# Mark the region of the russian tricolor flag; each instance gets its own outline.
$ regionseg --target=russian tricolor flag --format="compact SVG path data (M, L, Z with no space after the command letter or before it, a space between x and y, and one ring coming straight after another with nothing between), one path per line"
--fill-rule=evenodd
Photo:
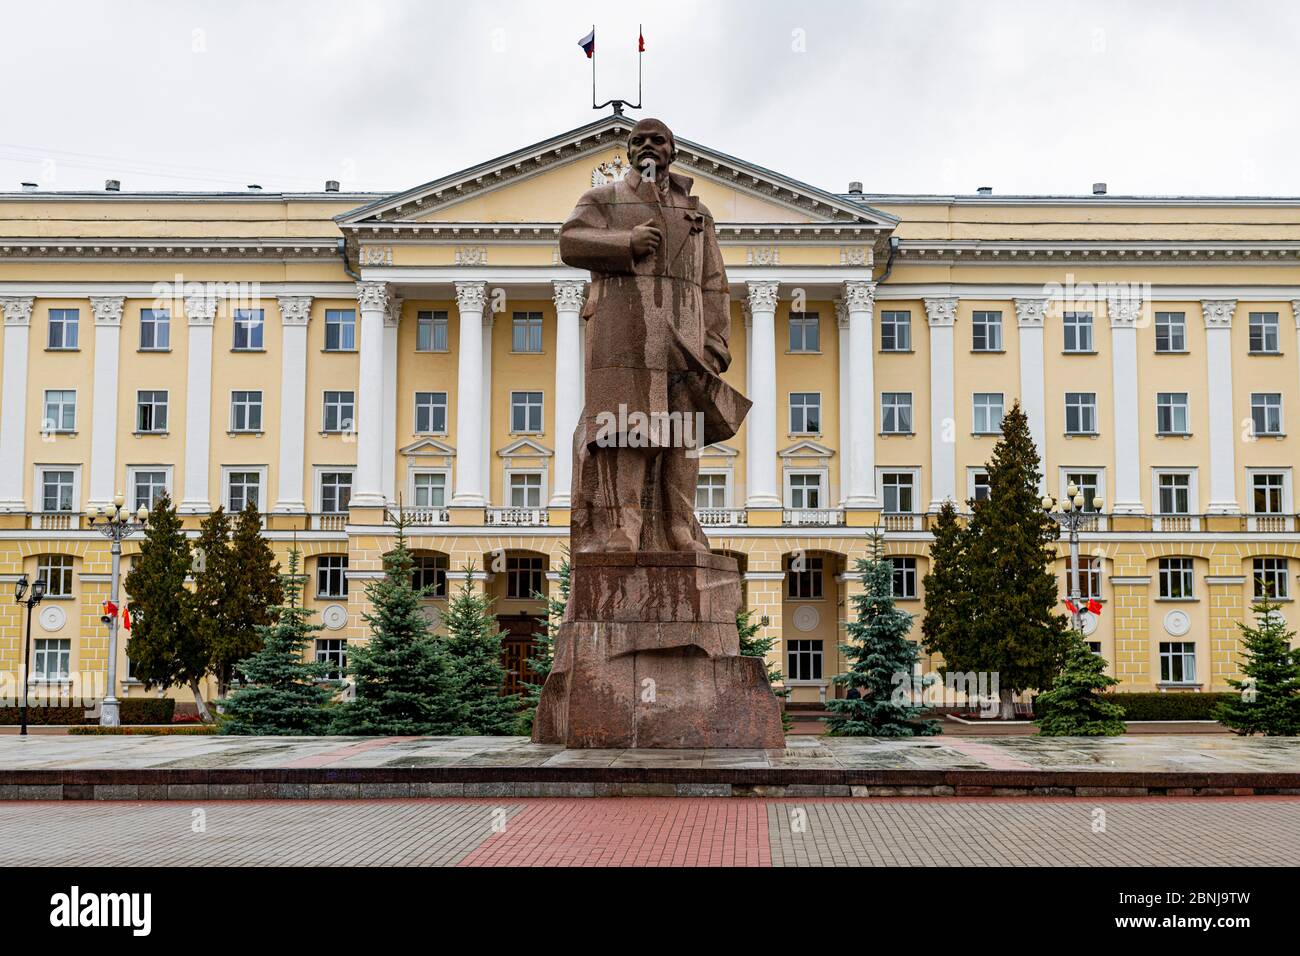
M595 32L593 27L592 31L578 42L588 58L592 58L595 50Z

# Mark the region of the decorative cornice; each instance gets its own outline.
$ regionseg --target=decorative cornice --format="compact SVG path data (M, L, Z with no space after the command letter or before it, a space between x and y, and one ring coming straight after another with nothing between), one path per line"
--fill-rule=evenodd
M11 297L0 297L0 304L3 308L5 326L29 326L34 303L34 297Z
M861 280L851 280L843 282L843 299L849 313L872 310L875 293L875 283Z
M554 291L553 300L557 311L580 311L583 307L585 296L585 281L557 280L552 282Z
M923 299L927 315L929 327L952 327L956 319L956 312L959 299L955 297L939 297Z
M357 282L357 298L359 306L362 310L377 310L386 313L389 303L389 287L387 283L374 281Z
M1237 303L1235 299L1226 299L1224 300L1202 300L1203 317L1207 329L1231 329L1233 317Z
M1142 299L1137 295L1121 296L1112 295L1107 298L1110 325L1115 328L1135 328L1142 311Z
M328 237L304 239L291 242L248 239L212 240L186 239L123 239L100 237L48 239L44 238L10 238L0 240L0 259L61 259L66 260L103 259L141 261L164 261L178 259L203 259L217 261L237 259L308 260L335 259L337 255L337 239Z
M1049 300L1045 298L1015 298L1014 302L1019 328L1041 328L1044 324L1045 315Z
M902 240L898 252L899 262L946 264L972 262L995 265L1022 265L1029 263L1060 265L1118 262L1160 265L1252 264L1267 265L1300 261L1300 241L1287 240L1239 241L1205 240L1166 241L1160 240L963 240Z
M395 328L399 326L401 318L402 306L405 298L398 296L390 296L385 316L385 326Z
M124 308L125 296L91 296L90 301L95 325L120 327L122 320Z
M779 281L773 280L754 280L746 282L747 290L746 302L750 312L756 311L775 312L779 298Z
M285 326L302 327L309 326L313 296L285 295L278 298L282 324Z
M407 242L460 245L467 241L479 243L538 243L553 244L558 241L561 226L560 222L492 222L482 221L450 222L413 222L398 221L340 224L340 230L354 242L366 240L400 244ZM817 245L854 240L873 243L872 260L875 256L875 247L886 228L855 222L794 223L724 223L715 223L718 240L724 246L745 246L747 251L757 243L810 244Z
M218 304L218 298L214 296L200 295L186 297L185 303L186 315L190 326L213 326Z
M461 311L484 312L486 303L486 281L456 281L455 287L458 306Z

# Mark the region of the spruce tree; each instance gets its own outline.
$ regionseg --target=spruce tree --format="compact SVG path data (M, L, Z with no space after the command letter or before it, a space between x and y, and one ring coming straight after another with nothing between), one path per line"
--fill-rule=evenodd
M473 565L466 568L466 577L460 589L451 599L443 619L448 634L443 639L451 671L454 723L451 733L465 735L501 735L518 733L522 728L519 712L519 695L504 695L502 691L506 676L501 660L503 634L492 611L492 599L474 589L472 581Z
M219 626L212 635L213 669L223 696L228 690L236 663L253 655L261 646L260 629L275 622L275 609L285 601L279 565L269 544L263 536L261 514L251 501L235 520L227 552L229 569L220 604Z
M305 659L308 649L320 627L309 623L311 612L300 604L305 578L299 572L301 556L296 546L290 550L288 570L282 577L284 603L277 608L275 623L257 628L262 645L256 653L236 665L246 682L227 698L224 709L227 719L222 726L222 733L249 735L317 735L326 732L330 716L328 705L341 686L341 682L327 679L331 666L329 662Z
M434 634L422 603L429 589L413 587L413 558L407 546L405 534L407 519L397 516L395 547L384 557L385 577L366 586L372 610L362 615L372 630L367 644L350 649L348 671L355 681L355 697L337 709L332 725L332 733L386 736L442 735L452 731L451 676L445 650Z
M884 554L883 538L877 533L870 537L870 559L858 559L855 566L864 590L851 598L857 619L846 622L848 642L840 645L841 653L851 662L848 672L834 677L835 683L859 690L858 698L828 700L825 707L832 713L826 720L829 734L836 736L906 737L940 733L938 721L917 719L923 709L904 697L904 689L911 689L914 670L919 658L919 649L909 638L913 615L896 608L893 594L893 565Z
M1296 634L1288 628L1278 604L1266 598L1258 601L1251 607L1256 619L1256 625L1238 622L1242 632L1245 658L1242 668L1245 679L1228 679L1228 684L1239 691L1239 695L1220 704L1214 715L1218 721L1242 735L1291 736L1300 733L1300 650L1292 651L1290 644Z
M526 691L523 696L522 733L531 734L533 722L543 686L553 666L555 641L565 614L570 594L572 567L566 551L558 567L556 585L549 594L535 593L533 598L546 604L545 626L537 633L528 661L529 671L538 678L536 683L524 681Z
M133 664L134 676L147 687L187 686L193 693L200 718L207 723L211 717L202 696L201 681L208 675L211 654L194 595L185 585L191 571L192 555L180 521L168 495L164 494L154 503L140 548L124 581L132 624L126 651Z
M192 545L191 571L194 585L193 596L196 624L202 633L205 644L213 651L209 669L218 677L218 697L224 697L226 690L222 675L216 668L217 654L216 647L225 629L228 610L230 583L234 573L229 544L231 525L229 514L220 506L201 522L199 535Z
M765 671L769 685L773 687L773 693L779 698L784 699L789 697L791 689L783 687L778 690L774 685L783 681L783 674L778 664L771 663L767 657L778 642L777 638L770 634L764 635L762 620L753 620L753 609L741 609L736 616L740 655L757 657L765 661ZM793 722L787 710L783 706L781 713L783 729L789 730Z
M1068 636L1069 646L1063 670L1048 689L1035 698L1034 707L1040 736L1119 736L1126 732L1123 708L1100 695L1118 684L1118 680L1105 673L1107 663L1101 655L1093 653L1079 632L1071 629Z
M964 553L963 529L956 509L951 501L944 501L932 526L933 539L929 551L929 568L923 579L924 595L923 642L927 652L936 653L941 647L961 644L970 617L969 602L971 592Z

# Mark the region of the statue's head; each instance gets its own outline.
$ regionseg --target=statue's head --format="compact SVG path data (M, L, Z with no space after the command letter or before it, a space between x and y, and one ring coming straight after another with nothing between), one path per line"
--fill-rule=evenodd
M676 156L675 140L672 132L660 119L646 118L638 121L628 135L627 150L630 163L643 177L652 181L660 174L665 174Z

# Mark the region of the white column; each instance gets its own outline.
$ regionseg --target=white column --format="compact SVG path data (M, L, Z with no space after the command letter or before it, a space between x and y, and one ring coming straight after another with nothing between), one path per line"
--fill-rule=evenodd
M188 321L186 412L184 441L185 445L185 463L182 500L177 510L187 514L204 514L211 510L209 483L214 318L217 307L217 297L197 295L187 298L185 307Z
M91 296L90 300L95 329L95 342L91 416L92 423L90 472L86 504L104 508L111 503L117 491L116 456L118 425L118 386L121 325L124 306L124 296Z
M1142 305L1140 298L1111 296L1108 303L1113 363L1113 425L1115 436L1115 462L1116 470L1111 510L1117 514L1142 514L1145 510L1142 500L1139 421L1140 417L1136 328Z
M931 499L929 510L936 513L945 501L956 503L959 499L955 460L956 418L954 387L954 329L958 300L955 296L924 299L929 329L930 373Z
M487 443L483 431L483 359L484 347L483 320L486 301L486 283L482 281L461 281L455 283L459 313L456 460L454 491L451 504L456 507L482 507L486 505L485 484L484 449Z
M398 338L403 298L392 296L386 313L383 334L383 356L384 362L381 479L382 490L387 502L396 504L396 481L397 399L398 391L397 372Z
M1206 330L1210 455L1210 493L1207 514L1239 514L1240 510L1236 494L1235 438L1233 398L1231 327L1237 300L1202 300L1202 307Z
M571 491L573 438L583 404L581 385L581 311L584 299L584 282L567 280L553 282L557 320L555 370L555 404L554 471L551 477L550 507L571 508Z
M1020 403L1027 417L1031 436L1039 453L1042 473L1039 493L1047 493L1049 465L1046 452L1045 417L1044 323L1048 300L1044 298L1018 298L1014 300L1019 328L1020 388Z
M850 347L849 324L847 305L841 297L834 301L838 336L838 391L837 406L839 414L839 486L838 505L843 508L848 494L850 469L849 450L851 442L849 380L849 357Z
M389 288L385 282L365 281L357 283L357 296L360 315L359 356L359 389L356 399L355 420L357 463L351 501L353 507L381 508L385 503L383 480L383 422L385 407L385 328L389 305Z
M483 437L482 446L482 489L485 505L491 506L492 449L491 445L492 425L492 365L494 321L495 317L490 303L484 308L482 326L482 372L481 433Z
M844 503L846 508L878 508L878 500L875 490L875 428L874 353L873 318L875 283L863 280L845 281L843 296L848 314L849 330L849 445L847 451L849 459L849 487Z
M4 315L4 346L2 391L0 395L0 475L0 512L22 512L28 510L24 495L24 476L30 323L35 297L2 297L0 301Z
M747 456L748 494L746 506L750 508L781 508L782 502L777 484L776 436L777 432L775 314L778 295L779 282L774 280L759 280L747 282L747 303L750 321L750 390L748 396L753 404L747 419Z
M306 509L304 493L307 343L312 301L312 296L280 296L279 301L282 331L282 363L279 437L278 496L273 510L278 513L304 513Z

